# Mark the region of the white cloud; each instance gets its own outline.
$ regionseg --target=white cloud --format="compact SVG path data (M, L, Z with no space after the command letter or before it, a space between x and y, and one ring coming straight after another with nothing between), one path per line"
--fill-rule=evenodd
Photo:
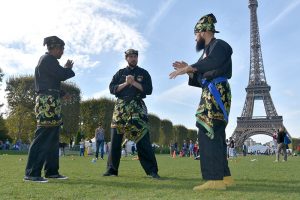
M299 0L291 2L285 9L284 9L277 15L278 16L274 18L266 27L266 29L268 29L275 25L287 15L291 12L297 7L300 5L300 1Z
M62 38L66 43L65 57L71 56L78 68L92 68L99 64L99 61L94 60L93 56L105 51L111 50L119 52L130 47L140 49L145 49L148 45L140 33L127 21L141 14L133 8L125 4L112 0L105 0L99 1L95 0L86 2L82 0L69 0L43 1L33 0L21 1L13 0L2 3L0 10L0 25L4 31L2 31L0 41L0 61L2 69L6 74L25 73L29 70L32 72L40 55L44 52L46 48L42 46L43 38L52 35L56 35Z
M113 97L110 93L109 89L105 89L105 90L100 91L93 94L92 93L92 98L101 98L105 97L108 98L112 98Z

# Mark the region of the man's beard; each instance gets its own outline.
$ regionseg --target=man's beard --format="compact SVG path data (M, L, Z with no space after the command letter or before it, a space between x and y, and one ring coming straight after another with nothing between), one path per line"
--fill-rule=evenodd
M199 41L197 41L196 46L196 51L199 52L205 48L205 40L202 38L201 37Z
M137 62L133 61L129 63L128 62L129 67L133 68L137 66Z

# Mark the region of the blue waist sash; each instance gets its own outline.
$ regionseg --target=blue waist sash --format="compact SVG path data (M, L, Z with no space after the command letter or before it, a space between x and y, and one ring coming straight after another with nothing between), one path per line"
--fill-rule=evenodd
M228 115L225 109L223 102L222 102L220 94L216 87L216 84L227 81L227 78L222 77L218 77L210 81L205 80L207 79L202 79L201 82L203 87L208 87L208 88L210 92L213 96L217 103L221 109L223 113L225 121L228 122Z

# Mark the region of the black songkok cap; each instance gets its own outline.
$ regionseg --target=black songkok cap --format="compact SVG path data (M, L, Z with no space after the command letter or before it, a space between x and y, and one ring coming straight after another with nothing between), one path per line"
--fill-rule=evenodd
M138 51L133 49L127 49L129 50L125 51L125 57L127 57L129 55L134 54L138 56Z
M46 44L48 48L59 47L63 47L65 45L64 41L56 36L51 36L44 38L44 44L43 42L44 47Z

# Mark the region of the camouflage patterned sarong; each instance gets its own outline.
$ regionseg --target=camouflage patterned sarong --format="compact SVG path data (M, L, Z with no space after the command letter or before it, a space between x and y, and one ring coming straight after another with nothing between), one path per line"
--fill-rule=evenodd
M116 102L114 109L111 127L117 129L118 134L124 134L126 139L133 141L136 143L149 131L148 117L147 108L143 100L141 99L136 99L128 100L118 99Z
M59 126L62 124L61 111L61 103L59 95L39 94L36 98L35 112L37 121L37 126L48 127Z
M211 139L215 138L214 137L214 120L219 120L224 121L227 125L227 121L224 119L224 115L220 107L216 101L214 97L210 92L208 88L209 87L204 87L202 91L201 100L199 106L197 110L196 115L197 124L199 124L204 127L207 131L206 135ZM221 99L223 103L228 116L229 116L230 109L231 103L231 91L229 83L226 81L227 82L222 82L215 85L220 94Z

